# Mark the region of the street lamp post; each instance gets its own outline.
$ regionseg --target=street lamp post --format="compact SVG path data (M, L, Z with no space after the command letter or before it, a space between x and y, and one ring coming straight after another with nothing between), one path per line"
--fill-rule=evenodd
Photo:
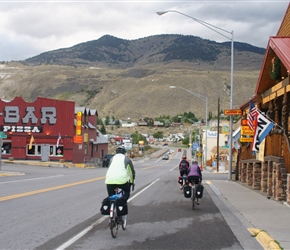
M234 33L232 30L231 32L203 21L178 11L174 10L169 10L165 11L161 11L155 12L159 15L163 15L169 12L177 13L192 19L197 22L206 27L226 38L230 40L231 42L231 80L230 101L230 109L233 109L233 89L234 85L233 81L234 65ZM234 117L230 116L230 129L229 144L230 148L229 153L229 172L228 179L231 180L232 174L232 150L233 136L232 138L233 130L233 118ZM224 33L230 34L232 36L225 35Z
M197 93L191 91L187 89L180 86L170 86L170 88L179 88L184 90L198 98L204 101L205 101L206 105L206 113L205 117L206 121L205 140L206 140L205 149L205 154L203 166L206 167L207 159L207 135L208 119L208 98L207 96L203 96Z

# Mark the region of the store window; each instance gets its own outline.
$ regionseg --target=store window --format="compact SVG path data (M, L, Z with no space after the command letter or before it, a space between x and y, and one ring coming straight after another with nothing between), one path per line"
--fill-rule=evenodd
M88 153L88 145L86 143L84 146L84 154L87 155Z
M29 145L27 145L27 155L34 156L40 156L41 154L41 145L32 145L31 149L29 149Z
M4 140L2 146L2 154L11 154L11 141L8 141Z
M63 146L58 146L60 147L56 147L56 156L63 156Z
M55 145L51 145L50 148L50 156L57 156L62 157L63 155L63 146L56 147Z
M29 145L28 144L26 148L27 150L27 155L32 156L41 156L41 152L42 146L40 145L32 145L31 149L29 149ZM50 145L50 156L56 156L63 157L63 146L56 147L55 145Z

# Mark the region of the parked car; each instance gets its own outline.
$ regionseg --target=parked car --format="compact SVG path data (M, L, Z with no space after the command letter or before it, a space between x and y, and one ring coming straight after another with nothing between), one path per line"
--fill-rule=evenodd
M168 154L164 154L162 158L164 160L169 160L169 155Z
M108 167L111 159L114 155L115 154L109 154L105 155L105 156L103 160L102 166L104 167Z

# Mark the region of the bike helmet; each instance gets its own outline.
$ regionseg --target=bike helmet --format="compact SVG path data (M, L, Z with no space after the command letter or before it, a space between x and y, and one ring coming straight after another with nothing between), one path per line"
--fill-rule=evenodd
M126 149L122 146L120 146L116 148L116 152L117 154L120 153L125 154L126 153Z
M186 156L185 155L181 158L185 160L186 160Z

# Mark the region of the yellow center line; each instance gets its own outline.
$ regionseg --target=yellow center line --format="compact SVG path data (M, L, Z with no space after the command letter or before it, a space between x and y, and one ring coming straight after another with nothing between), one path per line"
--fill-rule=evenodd
M12 195L0 197L0 202L3 201L14 199L31 195L47 192L56 190L64 188L70 187L87 183L103 179L106 177L102 176L104 177L100 177L83 181L76 182L68 184L66 184L49 188L42 189L28 192Z

